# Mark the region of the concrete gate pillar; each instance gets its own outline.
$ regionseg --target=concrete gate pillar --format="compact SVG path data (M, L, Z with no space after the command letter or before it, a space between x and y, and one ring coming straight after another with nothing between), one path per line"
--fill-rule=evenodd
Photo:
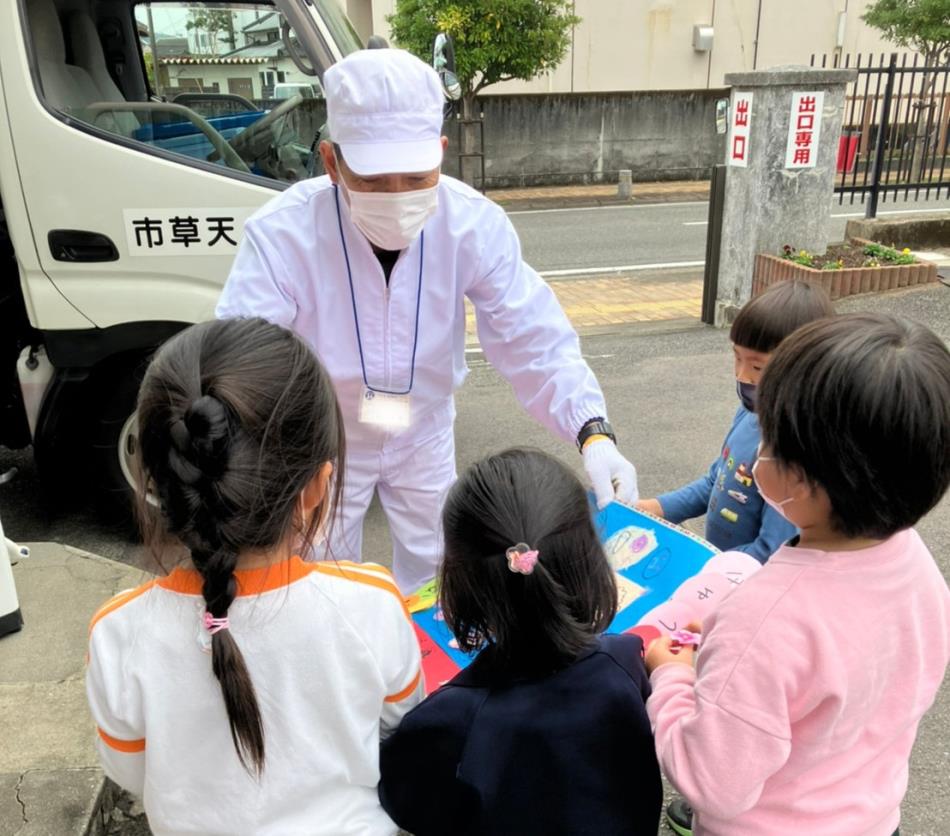
M829 243L830 208L847 83L857 77L854 70L781 67L768 70L727 74L724 82L732 88L726 154L727 168L715 319L717 326L729 325L740 307L751 297L754 259L757 252L779 253L785 243L811 252L824 253Z

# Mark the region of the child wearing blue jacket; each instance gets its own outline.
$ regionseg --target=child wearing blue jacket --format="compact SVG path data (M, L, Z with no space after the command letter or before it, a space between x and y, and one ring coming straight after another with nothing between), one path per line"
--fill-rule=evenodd
M730 333L735 359L736 388L740 403L719 455L705 475L678 489L638 503L636 507L677 524L706 513L706 539L720 549L746 552L763 563L785 542L796 534L796 529L763 501L751 475L760 439L760 430L755 410L756 388L772 353L783 339L803 324L835 314L830 299L821 287L801 280L780 282L748 302L741 310L732 325Z

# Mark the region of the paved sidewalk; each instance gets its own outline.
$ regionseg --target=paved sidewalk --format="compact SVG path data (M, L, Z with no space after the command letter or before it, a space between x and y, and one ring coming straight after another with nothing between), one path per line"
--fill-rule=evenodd
M703 274L696 276L695 271L687 278L680 274L665 280L640 279L628 276L585 278L550 283L572 324L580 331L612 325L683 318L699 318L702 298Z
M535 187L487 190L486 195L510 211L559 208L570 208L587 206L632 205L655 203L702 201L709 200L709 181L660 181L656 182L634 182L632 188L632 199L626 200L617 197L617 184Z
M580 334L596 333L616 326L684 319L692 319L698 324L701 311L703 279L701 267L688 270L651 271L649 275L640 274L609 276L574 277L549 282L571 323ZM477 344L474 310L467 301L466 343L471 346Z
M0 639L0 836L97 836L104 831L99 807L110 799L94 748L95 730L87 708L84 683L87 628L92 615L101 604L121 590L139 585L145 578L143 571L56 543L30 544L31 556L20 561L13 571L25 627L19 632Z

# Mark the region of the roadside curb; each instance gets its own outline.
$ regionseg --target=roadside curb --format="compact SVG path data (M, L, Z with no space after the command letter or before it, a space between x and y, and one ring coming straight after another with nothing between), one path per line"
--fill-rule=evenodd
M0 833L14 836L106 836L114 802L114 786L97 766L54 769L28 769L18 776L15 791L16 811L5 812L0 823Z
M508 211L534 211L556 209L592 208L611 207L641 206L671 203L702 202L708 201L708 193L683 191L679 192L636 195L630 199L581 195L574 197L559 196L555 197L510 198L502 196L496 197L489 191L485 195Z
M578 327L574 329L580 338L622 334L632 338L636 338L671 333L685 333L702 330L712 327L703 323L699 318L679 317L664 320L636 321L606 325L595 325ZM477 339L466 342L465 349L471 353L481 352L480 345Z

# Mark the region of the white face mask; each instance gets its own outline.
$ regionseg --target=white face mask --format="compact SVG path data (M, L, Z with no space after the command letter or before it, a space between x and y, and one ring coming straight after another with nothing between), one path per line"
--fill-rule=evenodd
M418 237L428 219L435 213L438 203L438 185L429 188L402 192L359 192L343 187L348 197L351 217L354 223L373 244L382 249L394 251L403 250Z
M788 497L780 501L773 500L764 493L756 480L756 484L760 495L765 503L768 505L787 521L791 522L784 510L784 506L794 501L795 497ZM774 461L773 457L758 456L751 469L753 479L755 479L756 468L761 460L769 461Z

